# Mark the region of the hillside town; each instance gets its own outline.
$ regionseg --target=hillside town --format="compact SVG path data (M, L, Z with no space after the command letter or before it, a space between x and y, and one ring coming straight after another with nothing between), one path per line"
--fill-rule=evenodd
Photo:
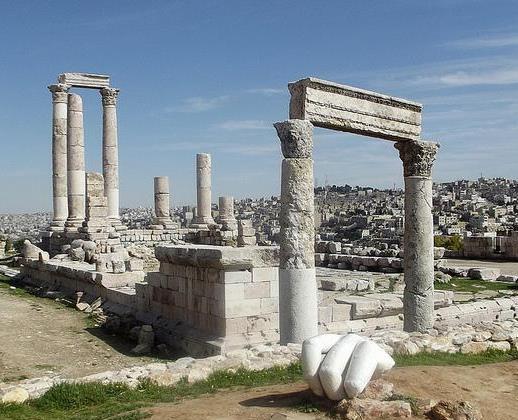
M375 246L384 243L400 245L404 231L404 192L400 189L378 189L370 187L333 186L315 187L315 216L317 232L322 240L342 241L369 246ZM460 236L508 236L518 228L518 181L501 178L480 178L476 180L460 180L443 183L433 183L433 211L434 235L439 237ZM278 244L280 202L278 197L273 196L268 198L247 198L234 201L236 219L251 219L256 232L257 243L265 245ZM30 214L0 214L0 235L14 242L27 239L38 243L40 233L49 224L51 213L39 212ZM149 207L121 208L121 220L130 228L146 228L152 223L153 209ZM171 208L171 216L183 227L189 227L196 212L196 206L184 206ZM212 209L213 217L218 217L218 204L213 204Z

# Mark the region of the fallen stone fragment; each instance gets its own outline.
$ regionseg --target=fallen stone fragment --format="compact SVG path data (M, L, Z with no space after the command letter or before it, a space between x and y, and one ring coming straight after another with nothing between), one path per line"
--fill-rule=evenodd
M428 415L431 420L482 420L482 416L479 410L469 402L465 401L449 401L441 400L434 406L433 406Z
M78 302L76 305L76 309L78 309L80 311L84 311L86 312L89 308L91 313L91 308L89 304L85 302Z
M337 407L337 413L342 419L351 420L358 420L380 418L390 418L394 417L403 418L408 418L412 416L411 406L408 402L402 401L381 401L370 399L355 399L351 400L342 400Z
M381 379L371 380L366 389L357 397L361 399L383 400L387 400L393 395L394 385L386 380Z
M468 276L472 279L484 280L489 281L495 281L501 274L500 269L494 268L471 268L468 272Z
M15 387L17 388L12 389L5 393L2 397L2 403L22 403L26 401L29 397L29 393L25 389L20 387Z

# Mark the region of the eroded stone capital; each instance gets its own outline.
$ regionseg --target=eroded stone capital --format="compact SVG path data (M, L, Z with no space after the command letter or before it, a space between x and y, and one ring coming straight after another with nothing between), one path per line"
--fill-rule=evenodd
M111 88L103 88L99 90L102 97L102 100L103 106L114 106L117 104L117 100L119 92L119 89Z
M65 84L59 83L48 86L48 88L52 94L52 98L53 102L59 102L66 103L67 101L67 96L70 86Z
M423 141L400 141L394 145L396 149L398 149L400 157L403 162L404 174L405 177L414 176L431 177L431 172L438 148L440 147L438 143Z
M281 142L281 149L285 158L312 158L313 142L313 126L310 121L302 120L292 119L286 121L275 123L274 126L277 131L278 136Z

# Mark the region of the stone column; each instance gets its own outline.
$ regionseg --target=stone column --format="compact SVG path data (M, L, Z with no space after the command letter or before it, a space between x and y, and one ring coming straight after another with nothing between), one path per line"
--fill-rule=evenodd
M170 214L170 203L169 180L167 176L161 176L157 177L154 177L154 194L155 216L153 219L153 228L172 228L173 223Z
M312 146L313 125L308 121L292 119L274 124L281 142L281 148L284 158L282 162L281 181L280 240L279 291L280 344L298 343L318 333L317 285L315 273L314 240L314 196Z
M108 219L111 224L120 224L119 209L119 180L118 157L118 148L117 117L116 106L119 90L112 88L102 88L100 91L102 97L103 113L103 143L102 148L103 164L104 188L108 203Z
M404 244L404 276L405 280L404 301L404 330L409 332L416 331L424 332L433 327L434 321L434 254L433 231L432 202L432 182L431 173L437 150L439 146L437 143L421 141L401 141L395 144L403 163L405 184L405 195Z
M237 221L234 215L234 200L232 196L219 196L219 214L218 221L222 226L222 230L237 230Z
M52 163L53 185L53 219L51 223L51 230L59 230L63 228L68 215L67 180L67 112L68 92L69 86L64 84L55 84L48 87L52 94L53 108L52 133Z
M197 213L195 221L195 224L200 225L207 225L215 223L212 217L211 210L211 154L201 153L196 155L197 183Z
M83 111L82 98L76 94L68 94L67 133L67 176L68 198L68 217L65 226L75 228L80 227L85 218L85 168L84 145Z

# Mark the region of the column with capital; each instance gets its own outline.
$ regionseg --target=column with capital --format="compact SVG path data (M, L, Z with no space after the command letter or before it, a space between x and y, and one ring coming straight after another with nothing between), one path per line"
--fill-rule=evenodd
M114 88L103 88L99 91L102 97L103 115L103 141L102 146L103 166L103 170L105 193L108 203L108 220L112 225L116 225L120 224L119 209L119 191L118 148L117 115L116 107L119 90Z
M281 143L281 148L284 158L282 162L281 179L280 242L279 293L280 344L300 343L318 333L317 287L315 271L314 240L314 195L312 151L313 147L313 126L309 121L292 119L274 124Z
M211 155L206 153L198 153L196 156L196 171L197 193L197 212L194 225L198 227L204 227L215 224L212 214L211 208L212 202L211 197Z
M68 92L69 86L64 84L55 84L48 87L52 95L53 109L52 132L52 160L53 192L53 218L50 226L50 230L62 230L68 215L67 182L67 114Z
M420 141L399 141L395 146L403 163L405 184L404 253L404 273L405 285L403 306L404 312L404 330L410 332L415 331L424 332L432 328L434 323L434 250L432 204L432 179L431 174L439 143Z

